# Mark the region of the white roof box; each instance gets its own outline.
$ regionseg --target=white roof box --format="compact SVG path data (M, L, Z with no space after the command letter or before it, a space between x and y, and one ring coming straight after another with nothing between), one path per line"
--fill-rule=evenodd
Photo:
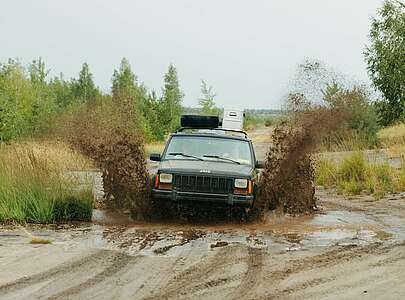
M243 126L244 114L243 110L235 109L224 109L224 114L222 124L222 128L226 129L237 130L243 130Z

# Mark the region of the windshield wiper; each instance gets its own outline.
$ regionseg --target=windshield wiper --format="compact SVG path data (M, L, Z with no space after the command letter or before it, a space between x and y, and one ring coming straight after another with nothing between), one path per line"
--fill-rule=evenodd
M170 152L172 153L168 153L168 155L177 156L181 156L185 157L192 158L202 161L203 161L205 160L200 157L195 156L187 154L180 152Z
M203 157L212 158L214 158L224 160L237 164L241 164L241 163L235 160L234 160L227 158L216 155L203 155Z

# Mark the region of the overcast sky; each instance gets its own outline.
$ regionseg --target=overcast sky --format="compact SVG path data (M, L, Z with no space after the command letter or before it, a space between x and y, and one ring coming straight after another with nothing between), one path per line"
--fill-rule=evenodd
M289 79L293 76L297 64L308 58L317 58L335 69L360 81L368 81L362 52L368 41L370 19L382 4L382 0L247 0L243 1L229 0L98 0L71 0L67 1L47 0L0 0L0 61L4 62L9 58L20 58L24 64L39 56L43 57L53 75L63 72L67 78L76 77L82 63L88 62L97 85L105 91L109 90L113 69L117 68L122 57L127 57L140 81L160 92L163 74L171 62L178 70L181 86L185 94L184 105L197 106L200 89L200 79L206 80L216 90L218 106L249 108L279 108L282 96L287 92Z

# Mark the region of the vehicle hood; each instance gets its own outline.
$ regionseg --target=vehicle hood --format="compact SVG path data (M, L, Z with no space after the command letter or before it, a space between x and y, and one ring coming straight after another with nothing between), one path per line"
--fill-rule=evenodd
M253 170L252 166L244 165L242 164L240 165L232 163L212 161L185 160L166 160L161 162L159 166L159 170L164 172L164 171L176 173L192 174L197 173L203 175L220 175L236 177L238 176L243 177L248 177L252 175Z

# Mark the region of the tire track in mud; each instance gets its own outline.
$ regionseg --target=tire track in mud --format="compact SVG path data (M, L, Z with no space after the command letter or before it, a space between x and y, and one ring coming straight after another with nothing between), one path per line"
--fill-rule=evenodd
M174 275L166 286L162 287L159 292L144 298L149 300L154 299L162 299L175 298L180 295L185 296L208 288L212 288L230 281L229 277L223 277L205 282L203 280L207 278L207 274L213 275L218 272L219 269L231 264L235 264L237 260L232 254L232 246L228 246L220 249L213 257L208 257L201 261Z
M36 284L51 280L53 283L58 278L77 272L83 272L83 270L91 270L94 268L105 265L109 261L115 262L120 258L122 258L122 254L116 251L108 250L100 250L93 252L80 259L63 263L43 272L28 276L0 286L0 294L4 296L4 295L15 292L15 291L24 289ZM112 265L110 263L107 268ZM103 274L107 275L108 273Z
M286 268L275 271L270 273L266 280L267 281L274 283L280 282L292 275L302 272L323 268L330 267L346 262L352 261L356 259L361 259L367 255L381 255L389 252L393 249L399 247L404 247L405 243L392 244L387 246L382 243L375 243L370 245L362 247L352 246L344 246L319 255L314 256L292 261L288 264ZM317 278L303 282L294 286L279 290L276 287L273 293L268 293L264 296L257 299L276 299L282 296L290 294L307 288L312 287L336 280L335 276L324 278Z
M32 275L27 277L21 278L9 283L0 286L0 294L4 295L6 293L12 290L21 289L34 284L39 283L53 277L72 270L78 267L83 268L92 266L104 261L107 257L111 255L111 251L105 250L98 250L78 260L70 261L64 263L56 266L46 271Z
M250 297L252 292L253 292L259 283L262 276L263 266L265 253L265 249L261 248L256 248L248 247L248 262L247 270L242 279L240 284L236 290L227 298L230 299L245 299Z
M141 256L132 257L122 253L120 253L113 257L108 267L94 276L83 282L77 285L73 286L58 293L49 297L48 299L65 299L75 295L79 294L83 291L92 287L102 282L115 275L125 268L130 264L134 263L139 260Z

